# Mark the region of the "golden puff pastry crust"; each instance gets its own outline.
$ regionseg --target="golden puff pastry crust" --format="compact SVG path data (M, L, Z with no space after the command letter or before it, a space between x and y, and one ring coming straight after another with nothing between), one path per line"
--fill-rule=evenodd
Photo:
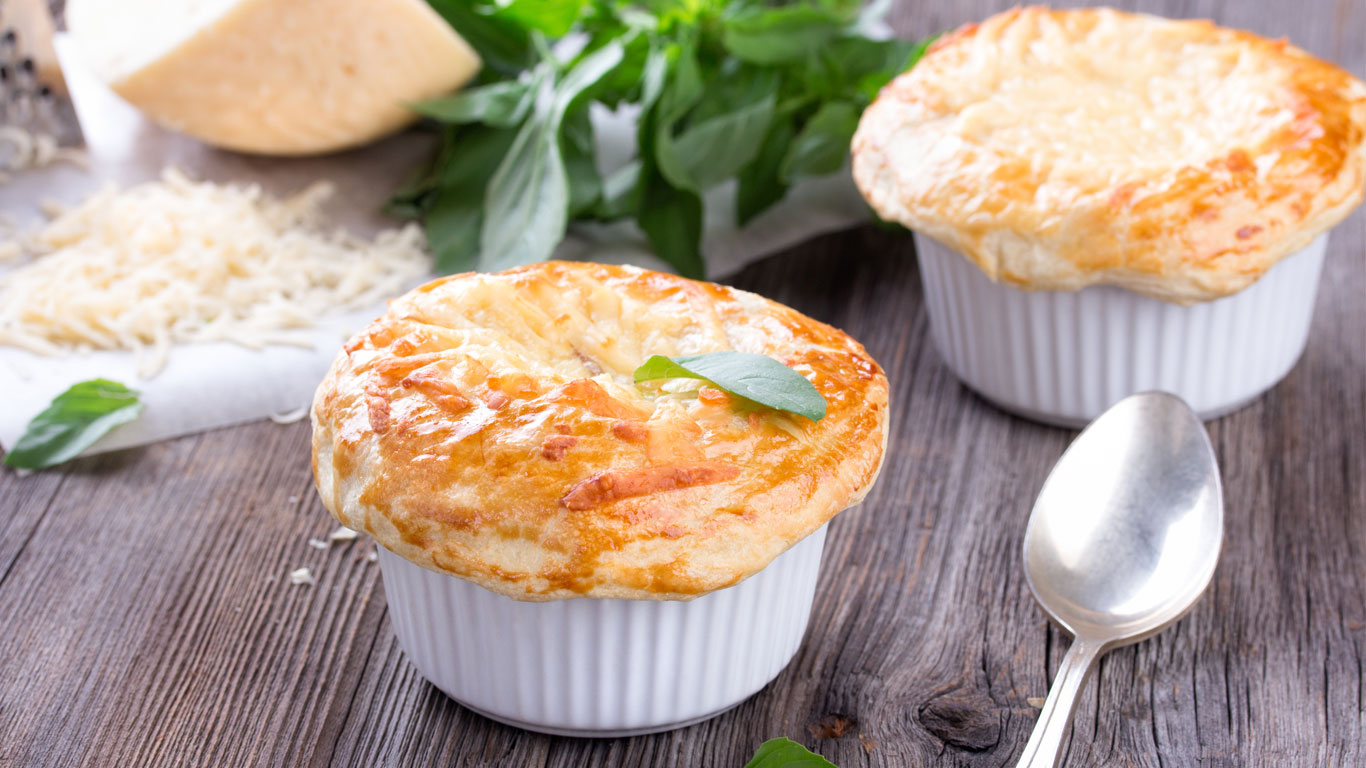
M318 389L313 404L313 469L322 501L343 525L371 533L384 547L426 568L455 575L520 600L551 600L577 597L684 600L740 582L868 493L882 463L888 423L888 385L882 370L861 345L840 331L767 299L735 289L630 267L552 261L494 274L464 274L433 281L392 302L388 312L348 342ZM677 355L731 349L774 356L807 377L827 400L829 412L820 422L740 402L696 379L635 385L633 371L652 354Z
M966 255L993 279L1027 289L1075 290L1091 284L1113 284L1168 301L1188 303L1226 296L1249 286L1277 262L1341 220L1361 201L1366 173L1366 86L1343 70L1286 43L1200 21L1178 21L1105 9L1056 11L1035 7L1008 11L940 38L918 65L889 84L864 114L853 142L853 174L863 194L880 215L927 234Z

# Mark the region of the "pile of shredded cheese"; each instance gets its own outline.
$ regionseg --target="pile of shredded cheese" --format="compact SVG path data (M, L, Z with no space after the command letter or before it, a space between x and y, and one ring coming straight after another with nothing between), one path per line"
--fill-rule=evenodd
M57 213L45 225L16 241L30 261L0 276L0 342L49 356L92 349L127 349L136 352L139 371L145 378L162 369L171 343L228 341L255 348L268 344L307 345L293 329L310 328L320 316L374 304L407 288L429 268L422 233L416 225L382 232L371 242L343 232L321 232L317 215L332 186L320 182L291 197L276 201L256 187L195 182L172 168L159 179L122 190L106 189L71 209Z

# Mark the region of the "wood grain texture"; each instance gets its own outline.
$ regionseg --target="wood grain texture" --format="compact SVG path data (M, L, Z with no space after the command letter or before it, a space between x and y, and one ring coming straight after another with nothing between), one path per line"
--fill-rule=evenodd
M775 683L730 713L686 730L633 739L583 740L543 737L492 723L456 705L420 679L398 649L386 618L383 590L365 540L317 551L306 541L335 527L311 491L307 425L251 424L83 461L62 470L26 476L0 472L0 766L381 766L742 766L762 739L787 734L843 766L997 766L1013 764L1068 642L1032 602L1022 576L1019 547L1031 501L1072 433L1030 424L994 410L958 385L930 345L910 237L869 227L820 239L751 267L733 281L844 328L864 342L894 383L894 423L887 469L864 505L834 521L809 631L799 655ZM1366 764L1366 275L1366 217L1359 213L1334 232L1309 348L1287 380L1250 407L1208 425L1224 474L1227 508L1224 556L1208 596L1174 629L1106 657L1083 695L1064 763L1069 766L1344 766ZM1202 16L1292 40L1361 74L1366 70L1366 2L1254 3L1171 0L1137 7L1179 16ZM895 12L898 30L915 36L981 17L1007 2L903 2ZM286 574L301 565L313 568L316 586L292 586Z

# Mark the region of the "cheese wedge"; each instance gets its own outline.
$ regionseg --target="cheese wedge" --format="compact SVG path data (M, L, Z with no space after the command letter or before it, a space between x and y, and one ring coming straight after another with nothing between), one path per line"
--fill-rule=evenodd
M119 94L155 122L213 145L245 152L275 155L317 154L360 145L400 129L418 117L405 104L450 93L470 80L481 66L476 53L422 0L120 0L68 0L67 24L87 64Z

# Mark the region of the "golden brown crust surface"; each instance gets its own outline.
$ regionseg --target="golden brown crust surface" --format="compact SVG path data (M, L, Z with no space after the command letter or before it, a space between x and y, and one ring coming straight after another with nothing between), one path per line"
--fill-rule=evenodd
M1000 14L942 37L913 69L892 81L865 113L853 143L855 180L875 211L958 249L994 279L1028 289L1075 290L1090 284L1115 284L1162 299L1184 303L1218 298L1244 289L1275 264L1345 217L1361 200L1366 171L1366 86L1348 73L1285 43L1199 21L1176 21L1103 9L1059 11L1027 7Z
M496 274L467 274L436 280L393 302L387 314L349 341L316 393L313 407L315 476L324 505L346 526L371 533L383 546L424 567L462 577L498 592L524 600L594 597L686 599L739 582L865 495L880 469L887 430L888 384L880 368L856 340L784 306L739 290L628 267L552 261ZM633 370L652 354L677 355L727 349L768 354L810 379L828 402L828 415L820 421L743 404L695 380L634 385Z

